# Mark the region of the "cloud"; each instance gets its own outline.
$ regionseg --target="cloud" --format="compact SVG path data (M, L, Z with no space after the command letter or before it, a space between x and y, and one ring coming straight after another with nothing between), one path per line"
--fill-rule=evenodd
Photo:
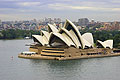
M22 2L17 4L20 4L18 5L25 6L37 6L41 4L40 2Z
M3 1L19 1L17 0L0 0Z
M105 7L101 7L87 6L75 6L66 4L62 4L56 3L54 4L49 4L48 6L53 9L58 10L86 10L99 11L119 11L120 13L120 8L113 8L109 7L111 8Z
M110 2L115 3L120 3L120 1L118 0L113 0Z
M53 0L56 1L63 1L61 2L68 1L66 2L71 1L73 0L71 0Z
M97 19L100 18L100 19L102 18L104 19L105 16L109 16L108 17L113 14L115 15L111 17L113 18L114 16L114 20L116 18L118 18L118 14L120 13L120 0L0 0L0 14L4 14L12 16L12 17L7 16L1 15L0 18L4 19L4 16L6 20L7 18L8 17L12 19L15 19L16 16L17 19L18 15L17 17L18 13L21 20L21 17L25 19L25 18L35 16L37 18L45 16L43 17L45 17L49 16L48 17L52 16L53 17L65 17L63 18L69 17L67 18L71 17L72 19L75 18L73 19L80 17L92 17L90 18L94 17ZM31 16L26 16L29 14ZM13 17L13 15L17 15L15 16ZM95 17L96 15L98 17ZM102 17L103 15L104 17ZM75 17L76 16L78 17Z

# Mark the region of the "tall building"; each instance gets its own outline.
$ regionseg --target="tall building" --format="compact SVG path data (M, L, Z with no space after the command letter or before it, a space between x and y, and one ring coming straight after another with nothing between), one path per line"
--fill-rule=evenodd
M0 24L2 24L2 21L0 19Z
M61 19L59 18L54 18L54 23L60 23L61 21Z
M78 25L81 26L86 26L90 23L89 22L88 18L80 18L82 19L78 19Z
M53 20L50 18L45 18L44 22L45 21L47 23L53 23Z
M1 19L0 22L0 31L3 30L2 23Z
M119 30L119 26L120 28L119 23L120 22L115 21L113 24L114 28L117 30Z
M95 22L93 18L91 21L91 24L94 24Z
M32 19L34 20L32 21L36 23L38 21L36 19Z

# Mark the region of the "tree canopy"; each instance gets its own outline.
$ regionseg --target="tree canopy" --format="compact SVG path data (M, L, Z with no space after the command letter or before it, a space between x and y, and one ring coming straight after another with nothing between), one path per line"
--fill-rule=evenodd
M95 44L97 40L105 41L106 40L113 39L114 43L114 47L117 48L119 45L120 47L120 31L116 30L117 31L106 31L102 30L104 31L99 31L87 29L83 29L85 30L81 30L80 33L83 34L87 32L88 32L92 33L94 38L94 40ZM0 31L0 39L18 39L28 37L32 37L33 34L37 34L35 35L40 34L40 31L28 30L22 30L16 29L18 30L11 29L6 30Z
M17 39L26 37L30 37L34 34L40 34L40 31L26 30L22 30L16 29L18 30L11 29L7 29L9 30L4 30L0 32L1 34L0 39Z

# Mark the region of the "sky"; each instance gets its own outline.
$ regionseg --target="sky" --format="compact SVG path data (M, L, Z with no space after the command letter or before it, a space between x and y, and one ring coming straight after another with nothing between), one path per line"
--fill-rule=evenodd
M94 19L96 21L120 21L120 0L0 0L0 20L4 21L17 20L25 20L38 19L36 20L47 18L61 18L62 20L69 19L73 21L77 21L80 18L88 18L90 20Z

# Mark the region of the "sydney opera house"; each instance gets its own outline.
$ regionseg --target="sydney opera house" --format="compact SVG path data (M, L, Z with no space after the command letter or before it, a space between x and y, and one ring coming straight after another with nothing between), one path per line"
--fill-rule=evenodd
M97 44L98 45L94 46L94 39L92 33L84 33L82 36L76 26L69 20L67 19L63 27L58 29L57 28L55 25L49 24L48 25L48 30L46 31L41 30L41 35L32 35L34 42L34 44L31 44L29 50L29 51L34 53L28 54L24 52L18 55L20 56L17 57L26 58L44 59L55 59L60 60L75 59L97 57L112 56L117 55L119 54L112 54L114 53L113 48L113 40L107 40L103 42L99 40L97 40Z

